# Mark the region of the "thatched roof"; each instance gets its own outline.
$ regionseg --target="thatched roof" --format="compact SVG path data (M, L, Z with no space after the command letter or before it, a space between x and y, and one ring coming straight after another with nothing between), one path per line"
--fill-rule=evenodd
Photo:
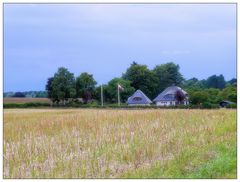
M180 88L181 87L175 86L171 86L167 88L162 92L153 100L154 102L163 101L174 101L175 99L175 93L179 90L183 92L185 96L186 94L187 96L187 92Z
M133 95L128 98L127 103L128 104L149 104L153 102L140 90L137 90Z

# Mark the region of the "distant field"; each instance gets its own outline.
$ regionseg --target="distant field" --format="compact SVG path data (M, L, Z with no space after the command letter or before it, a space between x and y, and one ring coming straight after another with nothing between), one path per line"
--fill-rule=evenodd
M236 110L228 110L224 109L214 110L189 110L185 109L179 110L149 109L141 110L61 109L4 109L4 178L236 178L237 159L236 156Z
M46 103L50 103L51 101L47 98L3 98L4 103L24 103L37 102Z

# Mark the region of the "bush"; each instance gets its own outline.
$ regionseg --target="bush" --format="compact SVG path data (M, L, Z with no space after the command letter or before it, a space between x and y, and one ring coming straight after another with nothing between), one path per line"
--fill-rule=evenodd
M237 104L233 103L235 104L230 104L225 107L227 108L237 108Z
M214 109L219 108L220 108L219 104L212 104L212 108L216 108Z
M52 107L61 108L67 108L71 107L76 108L99 108L99 109L103 108L122 109L210 109L219 108L219 105L217 104L212 104L208 102L202 103L204 104L194 105L192 104L188 105L164 106L157 106L153 104L154 105L146 106L140 106L142 105L136 106L129 106L125 103L122 103L119 107L118 104L111 104L105 103L104 106L101 106L101 104L95 101L93 101L93 102L85 104L78 102L71 102L64 104L66 105L58 104L53 104ZM48 103L30 102L32 103L4 103L3 106L5 108L28 108L45 107L49 107L52 105ZM235 108L237 107L236 104L232 104L227 107L228 108Z
M202 105L189 104L189 106L187 106L191 109L201 109L202 107Z
M3 104L3 108L24 108L39 107L47 107L52 106L48 103L34 102L31 102L27 103L5 103Z
M212 104L208 102L204 102L202 105L203 108L210 108L208 109L212 108Z
M202 108L210 109L214 109L219 108L221 107L217 104L213 104L209 102L205 102L202 104Z

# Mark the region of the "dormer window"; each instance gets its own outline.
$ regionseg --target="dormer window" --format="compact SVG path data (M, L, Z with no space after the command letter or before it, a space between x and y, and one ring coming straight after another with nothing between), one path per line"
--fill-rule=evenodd
M141 101L143 99L140 97L134 97L133 100L136 101Z

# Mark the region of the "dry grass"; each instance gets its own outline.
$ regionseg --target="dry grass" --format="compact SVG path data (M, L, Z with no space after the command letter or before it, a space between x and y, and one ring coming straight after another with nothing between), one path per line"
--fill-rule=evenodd
M34 102L47 103L51 103L51 101L47 98L3 98L3 102L6 103L27 103Z
M219 144L225 144L235 147L236 143L236 110L162 110L106 110L84 109L4 109L4 178L120 178L129 172L134 173L140 170L147 170L157 163L163 167L168 168L170 162L179 160L179 156L189 153L194 154L194 160L189 162L190 157L180 157L181 168L187 173L194 171L201 165L210 160L218 156L213 147ZM172 178L179 176L166 174L159 177ZM227 177L226 173L219 177ZM235 177L233 173L230 177Z

